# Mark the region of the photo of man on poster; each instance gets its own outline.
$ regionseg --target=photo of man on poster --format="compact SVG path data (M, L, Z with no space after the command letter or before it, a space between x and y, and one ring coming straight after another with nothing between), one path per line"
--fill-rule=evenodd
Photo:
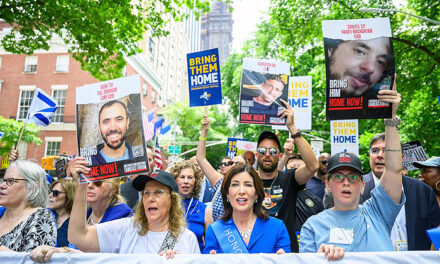
M128 116L128 111L126 106L123 102L116 100L112 100L107 102L100 108L98 116L99 116L99 123L98 127L102 138L105 143L97 144L97 153L91 157L92 165L103 164L121 160L131 159L133 155L131 147L126 140L127 131L130 123L130 119Z
M266 114L276 116L278 112L286 108L277 100L285 93L287 96L287 91L286 87L287 81L287 76L280 74L272 74L268 73L264 74L243 70L246 80L243 80L241 100L242 100L242 104L249 107L248 113L253 114Z
M391 88L392 80L394 73L394 57L392 47L391 38L387 37L378 37L378 38L359 40L345 40L324 38L326 57L328 64L328 71L330 82L329 88L336 88L340 89L342 97L357 97L365 95L373 97L379 90Z

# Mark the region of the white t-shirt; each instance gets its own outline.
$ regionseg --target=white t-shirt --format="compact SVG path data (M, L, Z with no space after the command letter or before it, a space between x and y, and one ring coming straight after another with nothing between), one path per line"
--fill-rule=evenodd
M105 253L136 254L136 253L145 254L157 254L167 233L168 232L155 232L149 231L145 236L140 236L136 227L133 226L133 217L123 218L96 225L97 234L100 247L100 252ZM186 227L179 237L174 247L177 252L184 254L200 254L200 251L196 236L191 232Z

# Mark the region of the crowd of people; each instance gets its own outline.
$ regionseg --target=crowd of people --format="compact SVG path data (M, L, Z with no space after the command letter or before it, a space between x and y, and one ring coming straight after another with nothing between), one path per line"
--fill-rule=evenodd
M88 162L82 157L73 158L66 167L68 177L47 184L45 171L38 165L30 161L20 159L17 151L10 152L12 161L0 185L0 251L29 252L31 259L37 262L47 262L54 253L104 252L125 254L140 253L160 254L172 259L175 254L266 253L323 252L328 260L339 260L348 252L361 251L430 250L432 246L426 234L426 230L440 225L440 157L435 157L423 162L414 162L414 166L421 168L420 180L405 176L402 167L402 154L396 115L401 95L394 90L381 90L378 98L393 105L392 119L385 120L385 132L374 136L371 141L369 153L371 173L365 174L358 156L347 151L331 155L323 153L317 158L310 145L295 126L292 108L284 101L285 108L278 115L286 120L286 126L291 135L281 148L280 139L271 130L259 134L256 152L247 152L242 156L231 158L224 157L218 170L206 159L206 142L210 124L209 116L205 115L201 121L201 129L196 156L179 162L166 170L154 170L153 151L147 148L150 173L131 176L122 186L119 177L79 184L80 175L89 173ZM303 194L326 208L310 213L300 205L304 203Z

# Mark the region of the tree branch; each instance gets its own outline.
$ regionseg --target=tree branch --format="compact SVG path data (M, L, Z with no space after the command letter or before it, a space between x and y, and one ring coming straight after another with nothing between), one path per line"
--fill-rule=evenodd
M417 49L425 53L431 57L435 60L437 64L440 64L440 57L436 56L438 55L434 53L429 50L425 47L414 43L408 40L399 38L400 37L393 37L393 40L400 42Z

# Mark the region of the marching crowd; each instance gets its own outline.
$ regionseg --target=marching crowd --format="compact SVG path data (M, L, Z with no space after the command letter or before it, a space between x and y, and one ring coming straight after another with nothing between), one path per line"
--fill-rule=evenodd
M158 254L171 258L176 254L262 253L323 252L328 260L340 260L346 252L364 251L431 250L431 244L425 230L440 226L440 157L434 157L424 162L414 162L415 166L421 168L420 181L403 175L401 145L397 126L400 121L396 115L401 97L395 90L381 90L378 98L393 105L392 118L385 120L385 132L372 138L369 151L371 172L365 175L358 156L347 151L331 155L324 153L317 159L309 144L295 126L292 108L284 101L286 108L278 114L286 120L286 125L291 135L282 148L279 138L271 130L259 134L256 156L252 151L231 159L224 158L218 171L206 159L206 141L210 125L209 117L205 115L201 121L201 129L196 156L189 160L182 161L167 170L153 170L148 174L134 175L121 186L119 178L78 184L79 175L89 173L88 162L82 157L73 158L67 166L67 178L59 179L48 185L45 171L37 164L19 158L17 151L12 151L10 157L13 161L0 181L0 251L30 252L31 259L37 262L47 262L54 253L77 252L143 253ZM324 201L325 210L308 218L304 223L299 220L299 199L306 188L317 201ZM148 147L149 166L154 169L153 152Z

